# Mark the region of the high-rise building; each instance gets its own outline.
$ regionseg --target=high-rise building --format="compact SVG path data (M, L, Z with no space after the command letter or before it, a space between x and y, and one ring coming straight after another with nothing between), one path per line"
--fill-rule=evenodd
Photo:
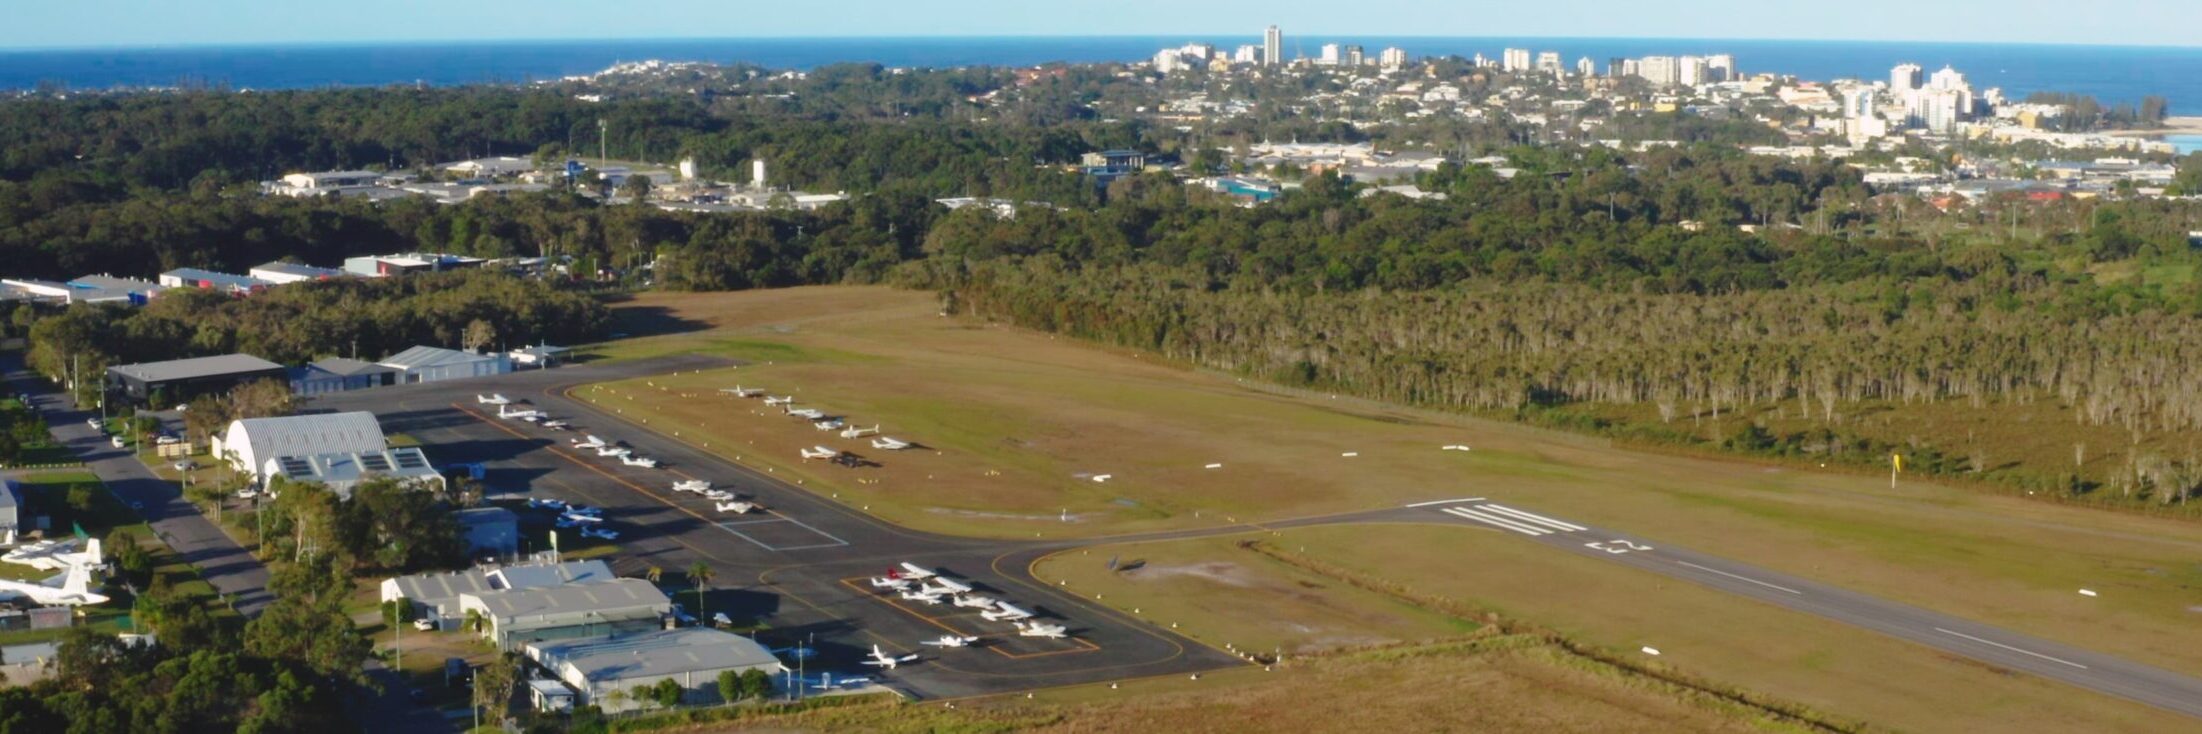
M1641 60L1633 59L1622 59L1622 71L1620 76L1627 77L1638 77L1642 76Z
M1283 38L1281 30L1277 25L1271 25L1265 30L1262 63L1273 66L1282 64L1283 49L1282 44Z
M1398 47L1389 47L1382 50L1379 57L1379 63L1381 68L1388 71L1402 69L1408 62L1407 52L1403 49Z
M1671 86L1679 83L1679 67L1675 58L1667 56L1649 56L1638 61L1638 75L1655 86Z
M1526 49L1519 49L1509 48L1504 50L1502 65L1502 70L1511 73L1515 73L1532 70L1531 52Z
M1890 81L1890 88L1898 93L1919 89L1922 85L1922 76L1923 68L1916 64L1907 63L1896 66L1892 69Z
M1480 52L1473 55L1472 63L1475 68L1487 68L1491 65L1491 61Z
M1597 68L1595 63L1588 57L1581 57L1576 64L1576 70L1579 76L1586 78L1597 76Z
M1233 55L1232 62L1241 64L1258 64L1261 60L1261 52L1259 47L1250 44L1238 46Z
M1966 101L1967 94L1953 89L1929 89L1921 92L1922 104L1921 116L1925 125L1930 131L1938 133L1953 133L1966 112L1962 106Z
M1741 79L1733 54L1716 54L1707 57L1706 61L1712 81L1719 82L1728 82L1737 81Z
M1696 87L1709 82L1708 76L1709 66L1705 58L1696 56L1682 56L1677 63L1677 83L1684 86Z
M1861 86L1853 88L1844 95L1844 117L1851 119L1857 119L1871 117L1874 113L1876 102L1876 90L1870 86Z
M1561 55L1557 52L1546 51L1538 54L1536 61L1536 68L1538 72L1550 74L1554 76L1560 76L1564 74L1564 68Z
M1620 57L1612 57L1608 60L1606 74L1611 77L1621 77L1633 74L1633 64L1627 59Z
M1316 62L1320 65L1338 65L1342 60L1341 45L1334 43L1321 45L1320 55Z
M1156 71L1163 74L1170 74L1185 67L1185 60L1180 54L1178 49L1163 49L1155 55L1152 62Z
M1342 63L1349 66L1363 66L1366 62L1366 55L1363 47L1359 45L1346 45L1343 50Z

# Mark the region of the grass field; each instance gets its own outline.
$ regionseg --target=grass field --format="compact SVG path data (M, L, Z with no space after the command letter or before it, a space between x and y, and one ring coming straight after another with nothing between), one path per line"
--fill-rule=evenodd
M1561 554L1488 531L1435 525L1389 527L1377 534L1355 526L1299 529L1258 537L1284 551L1348 570L1357 578L1383 581L1547 628L1626 657L1646 645L1662 650L1657 665L1877 726L1920 731L2168 731L2192 726L2183 717L1949 656L1928 648L1581 557ZM1263 594L1259 585L1168 587L1178 598L1141 616L1178 621L1181 631L1208 642L1258 639L1254 633L1319 615L1383 620L1403 603L1318 576L1321 587ZM1038 575L1126 611L1166 588L1136 574L1111 574L1101 565L1075 562L1086 557L1163 558L1171 563L1233 568L1239 576L1264 576L1270 567L1310 575L1235 545L1229 538L1099 546L1081 555L1058 555L1036 565ZM1177 611L1225 603L1265 610L1258 614L1204 614Z
M753 366L607 384L577 392L661 431L804 482L804 486L903 525L966 535L1103 537L1129 532L1336 513L1472 494L1632 533L2190 673L2202 673L2202 645L2183 645L2202 618L2202 527L2190 522L2047 504L1912 481L1892 489L1883 478L1617 450L1603 440L1320 395L1298 395L1029 332L941 318L931 295L872 288L809 288L734 294L650 294L619 306L637 334L674 330L597 349L603 359L695 352L753 359ZM927 446L931 451L879 452L714 391L737 384L765 388ZM884 465L860 470L801 463L795 451L818 442L858 451ZM1447 444L1470 444L1472 452L1439 451ZM1105 485L1079 476L1113 474Z
M131 537L133 541L152 552L153 574L169 579L176 594L205 603L216 617L232 617L236 614L220 603L218 591L169 547L153 539L151 528L101 486L97 477L86 471L68 470L31 473L17 477L33 507L45 507L56 516L57 524L48 537L69 537L77 524L82 526L88 536L105 540L118 531ZM105 590L114 600L100 606L83 608L83 623L103 632L130 632L129 612L132 599L119 585ZM21 630L0 632L0 644L15 644L57 639L62 630ZM38 580L53 576L56 572L12 564L0 564L0 578L19 580ZM69 490L79 486L94 490L87 495L91 504L81 509L68 507Z

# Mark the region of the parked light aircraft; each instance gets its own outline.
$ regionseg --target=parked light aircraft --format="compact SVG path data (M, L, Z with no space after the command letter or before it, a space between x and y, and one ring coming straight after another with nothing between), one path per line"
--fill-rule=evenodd
M104 564L100 539L93 538L85 541L86 550L79 552L70 551L71 544L66 540L43 541L18 547L0 556L0 562L22 565L44 570L61 571L77 566L98 567Z
M899 663L912 662L918 660L918 655L912 654L896 657L885 654L878 646L874 645L870 657L864 664L893 670Z
M528 506L534 508L558 510L562 512L567 509L567 505L562 500L543 498L530 498L528 501Z
M1017 627L1020 636L1054 638L1061 638L1066 636L1067 630L1066 626L1037 622L1018 622Z
M917 580L931 578L938 575L933 571L928 570L908 562L901 562L899 565L900 571L889 571L898 578Z
M106 596L89 591L91 569L87 566L72 566L61 574L37 583L6 580L0 580L0 598L23 597L38 605L51 606L73 606L102 604L110 599Z
M659 462L655 459L631 455L620 456L622 463L629 466L634 466L644 468L653 468L657 467Z
M757 505L753 503L740 501L724 502L715 505L717 511L724 513L730 512L736 514L746 514L759 509Z
M585 526L578 532L581 536L601 539L606 540L616 540L619 536L618 532L607 528L603 528L596 526Z
M604 522L601 517L589 515L578 515L570 513L562 513L555 524L559 527L569 528Z
M719 390L720 393L729 394L742 398L752 398L760 396L765 392L761 389L749 388L739 386L732 388L723 388Z
M870 428L849 427L841 431L839 435L844 438L859 438L874 435L879 433L880 427L876 425Z
M1006 602L998 602L995 609L981 612L983 618L990 621L1010 621L1014 622L1031 619L1034 615L1028 611Z
M972 636L945 635L936 639L923 641L919 644L931 646L951 648L958 648L967 647L980 641L980 637Z
M922 589L928 593L939 593L960 595L972 592L973 588L966 584L951 579L936 577L932 583Z
M705 490L701 493L706 499L717 502L731 501L737 498L736 494L731 492L720 490Z
M632 453L631 450L623 447L609 446L601 446L597 448L597 454L601 457L623 457Z
M971 608L986 609L991 608L997 604L997 600L983 595L971 594L956 595L952 601L954 606L965 608Z
M477 394L477 398L478 404L497 405L501 406L509 404L511 402L507 397L500 394L493 394L485 396Z
M906 590L899 593L900 599L922 602L929 605L936 605L941 604L944 596L940 593L936 593L919 590Z
M548 420L541 423L543 427L556 430L565 430L569 428L570 424L563 420Z
M815 421L824 418L824 414L821 410L813 408L806 408L802 409L794 409L786 411L787 416L788 415Z
M564 509L567 514L581 515L592 517L601 517L602 513L602 509L597 507L592 507L580 505L570 505Z
M712 483L707 480L682 480L673 482L672 489L677 492L700 493L711 491Z
M583 439L575 439L571 441L572 445L578 448L596 449L604 447L608 445L606 441L589 433Z
M783 406L792 404L794 399L792 395L787 396L773 397L766 397L764 403L769 406Z
M901 450L909 448L912 444L911 443L890 437L882 436L871 441L871 444L874 448L886 450Z
M839 429L846 425L844 421L837 419L828 418L812 422L815 430L825 431Z
M516 419L539 418L543 415L541 411L533 409L515 410L508 410L509 405L500 405L498 415L498 417L505 419Z
M805 449L800 452L803 459L830 459L838 457L841 453L839 450L820 445L809 449Z
M912 583L904 579L888 576L886 577L872 577L869 581L874 588L888 589L895 591L907 591Z

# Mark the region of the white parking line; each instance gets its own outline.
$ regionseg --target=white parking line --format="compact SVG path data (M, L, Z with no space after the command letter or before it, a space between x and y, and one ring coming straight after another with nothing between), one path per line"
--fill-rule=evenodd
M1585 527L1569 523L1496 504L1486 504L1479 508L1487 511L1512 517L1528 522L1551 527L1564 531L1583 531Z
M1727 572L1684 561L1678 561L1678 564L1700 570L1778 590L1788 593L1802 595L1801 591Z
M1467 498L1443 500L1415 503L1405 506L1411 508L1425 507L1434 505L1453 504L1480 501L1485 498L1480 497L1475 497L1471 498Z
M1936 631L2004 649L2078 668L2085 670L2088 666L2035 652L1988 640L1959 632L1937 627Z
M1552 532L1542 528L1526 525L1502 518L1484 514L1468 508L1456 507L1450 507L1441 511L1460 517L1480 522L1527 535L1537 536Z

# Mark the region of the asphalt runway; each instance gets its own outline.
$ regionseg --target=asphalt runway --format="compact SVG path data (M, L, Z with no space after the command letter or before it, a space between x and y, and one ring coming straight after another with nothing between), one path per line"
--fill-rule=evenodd
M686 357L600 366L573 366L490 378L392 387L317 397L307 411L375 411L387 431L416 437L437 466L481 462L493 498L549 497L603 508L606 525L622 533L611 561L621 575L640 576L651 565L662 569L669 589L684 587L686 568L699 559L717 572L708 598L735 617L769 622L774 646L802 644L817 651L804 672L868 677L918 698L943 698L1160 675L1179 675L1244 664L1243 660L1036 582L1028 574L1028 563L1064 544L1025 544L934 536L882 523L860 512L563 396L566 386L728 365L718 360ZM902 600L871 588L867 580L904 561L932 569L1068 629L1069 639L1019 638L1011 624L980 619L973 610ZM761 504L770 513L722 514L700 496L672 492L671 483L700 478ZM476 397L493 391L570 422L572 431L495 418L497 407L478 403ZM621 443L664 464L661 469L634 467L570 444L586 434ZM918 653L922 660L885 671L861 665L874 644L894 655ZM950 633L981 636L978 647L942 649L921 644ZM519 508L522 517L545 523L552 513ZM561 546L569 552L586 546L562 531Z
M566 386L723 366L722 359L679 357L347 393L315 399L310 410L374 410L388 430L416 436L436 463L486 462L491 488L602 506L611 525L623 533L613 565L626 576L656 565L675 578L694 560L707 560L720 574L712 599L731 598L742 614L767 620L783 640L815 641L816 662L839 673L865 674L919 698L939 698L1192 672L1245 664L1235 657L1033 580L1028 565L1051 552L1078 546L1080 541L1021 542L944 537L903 529L565 396ZM1625 565L1923 644L1945 652L2202 718L2202 680L2093 652L1695 552L1654 539L1598 528L1500 501L1464 498L1334 516L1110 538L1111 543L1172 539L1329 524L1450 521ZM860 581L904 560L937 570L1067 627L1080 644L1050 647L1029 641L946 651L919 644L942 635L976 633L999 642L1011 627L945 609L884 597ZM671 481L702 478L761 502L772 515L721 515L703 498L671 492ZM556 431L494 416L496 408L477 404L476 394L498 392L573 423L574 431ZM593 434L666 462L662 469L633 468L568 445L582 434ZM885 672L858 664L874 643L893 654L919 653L922 661Z

